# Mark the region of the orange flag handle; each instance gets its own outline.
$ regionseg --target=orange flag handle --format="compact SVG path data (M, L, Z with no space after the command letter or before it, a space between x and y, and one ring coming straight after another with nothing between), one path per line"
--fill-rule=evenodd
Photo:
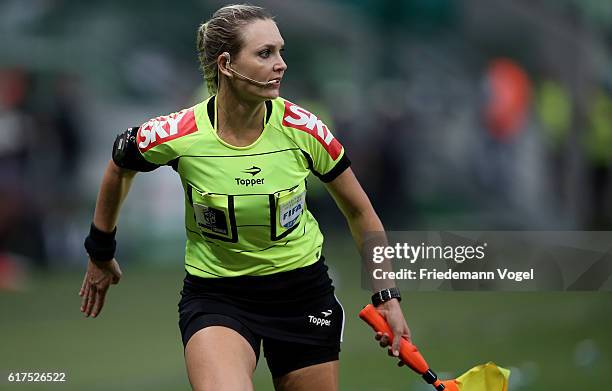
M429 367L427 363L415 345L411 343L405 338L401 338L400 343L399 356L402 361L413 370L422 376L426 382L433 385L436 389L440 391L445 389L444 385L438 380L437 376ZM369 304L359 312L359 317L371 326L376 332L380 332L388 334L390 341L393 342L394 336L388 324L381 314L370 304Z

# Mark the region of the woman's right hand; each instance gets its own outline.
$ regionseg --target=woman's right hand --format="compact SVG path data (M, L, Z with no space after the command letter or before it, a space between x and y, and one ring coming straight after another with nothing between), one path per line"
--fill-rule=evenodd
M90 257L81 289L80 288L79 294L82 298L80 311L84 313L86 317L91 316L95 318L101 311L104 305L106 293L111 284L116 284L121 280L122 273L118 263L114 257L111 261L103 262L94 262Z

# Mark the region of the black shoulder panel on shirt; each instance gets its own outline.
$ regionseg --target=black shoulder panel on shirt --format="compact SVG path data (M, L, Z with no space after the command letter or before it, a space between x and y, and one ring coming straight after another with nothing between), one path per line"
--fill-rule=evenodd
M132 127L117 136L113 146L112 157L116 165L122 168L143 172L150 172L161 166L150 162L149 162L144 158L138 149L136 138L139 127Z

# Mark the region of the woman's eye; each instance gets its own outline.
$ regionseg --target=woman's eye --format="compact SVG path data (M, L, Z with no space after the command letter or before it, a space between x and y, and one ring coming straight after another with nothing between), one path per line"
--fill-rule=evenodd
M258 54L263 58L268 58L270 55L270 50L267 49L262 51Z

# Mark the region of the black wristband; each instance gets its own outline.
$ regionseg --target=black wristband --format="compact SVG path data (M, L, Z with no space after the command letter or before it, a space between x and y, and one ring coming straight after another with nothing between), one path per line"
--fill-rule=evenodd
M371 296L372 304L376 307L394 298L401 302L401 297L399 289L395 287L391 287L393 288L384 289Z
M117 227L111 233L100 231L92 222L89 234L86 238L84 244L86 250L93 261L107 262L113 259L115 255L116 245L115 234L116 236Z

